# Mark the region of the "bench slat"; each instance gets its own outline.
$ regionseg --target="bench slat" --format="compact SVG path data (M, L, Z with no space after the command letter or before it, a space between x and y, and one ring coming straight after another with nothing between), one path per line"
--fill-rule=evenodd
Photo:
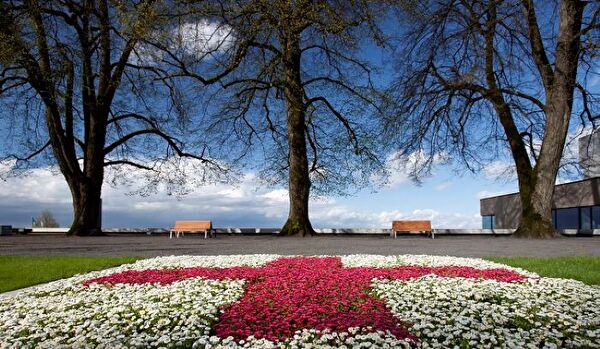
M212 222L204 220L196 220L194 221L176 221L174 227L170 229L169 239L173 238L172 237L173 233L176 233L176 237L179 238L179 234L190 233L205 233L205 240L209 235L213 237L212 226Z
M431 221L425 220L413 220L409 221L393 221L392 225L392 229L398 231L431 231L432 229L431 225Z
M433 230L431 226L431 221L427 220L408 220L404 221L392 221L392 236L396 237L398 232L427 232L434 239L434 234Z
M212 222L210 221L177 221L176 220L175 225L172 229L172 230L177 231L177 230L182 231L198 231L211 230L212 228Z

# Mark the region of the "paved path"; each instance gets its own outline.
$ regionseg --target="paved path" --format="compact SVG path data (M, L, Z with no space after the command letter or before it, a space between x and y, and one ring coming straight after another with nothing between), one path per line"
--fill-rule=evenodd
M219 235L215 238L209 239L194 235L172 240L163 235L111 235L104 237L67 237L63 235L43 235L32 234L25 236L0 236L0 255L58 255L81 256L140 256L147 257L184 254L199 255L257 254L310 255L371 254L393 255L398 254L424 254L474 257L491 256L570 256L591 255L600 256L600 237L564 237L548 240L531 240L508 237L478 236L440 236L433 240L422 236L404 236L394 239L383 236L319 236L308 238L285 238L273 236L263 236Z

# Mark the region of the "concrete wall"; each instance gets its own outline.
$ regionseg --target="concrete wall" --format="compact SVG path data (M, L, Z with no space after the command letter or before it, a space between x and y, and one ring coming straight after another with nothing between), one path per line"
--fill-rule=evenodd
M563 208L600 205L600 177L596 177L590 179L569 183L562 184L555 187L555 192L553 198L553 208ZM520 199L518 194L510 194L488 198L480 199L480 215L496 215L496 224L495 228L502 229L516 229L519 223L521 207Z

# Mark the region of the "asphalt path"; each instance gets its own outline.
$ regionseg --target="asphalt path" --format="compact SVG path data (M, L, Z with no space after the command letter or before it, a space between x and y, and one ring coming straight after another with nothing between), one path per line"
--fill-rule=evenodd
M269 235L228 235L222 234L210 239L204 239L202 235L190 235L177 239L162 235L128 235L116 234L100 237L68 237L61 234L31 234L25 235L0 236L0 255L78 256L137 256L146 257L176 255L219 255L252 254L314 255L376 254L385 255L414 254L445 255L471 257L496 256L600 256L600 237L562 237L545 240L521 239L505 236L437 236L433 240L424 236L401 236L395 239L385 236L319 236L303 238L295 237L280 237Z

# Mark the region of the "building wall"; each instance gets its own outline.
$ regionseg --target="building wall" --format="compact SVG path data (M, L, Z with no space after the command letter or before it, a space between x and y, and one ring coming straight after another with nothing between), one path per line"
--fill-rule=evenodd
M488 198L480 199L480 213L482 216L489 215L495 215L495 228L502 229L516 229L520 221L521 203L518 193Z
M597 177L589 179L555 186L555 192L553 198L553 208L564 208L586 206L600 205L600 177ZM487 215L495 215L497 229L516 229L520 221L521 204L518 193L480 199L480 213L482 216Z

